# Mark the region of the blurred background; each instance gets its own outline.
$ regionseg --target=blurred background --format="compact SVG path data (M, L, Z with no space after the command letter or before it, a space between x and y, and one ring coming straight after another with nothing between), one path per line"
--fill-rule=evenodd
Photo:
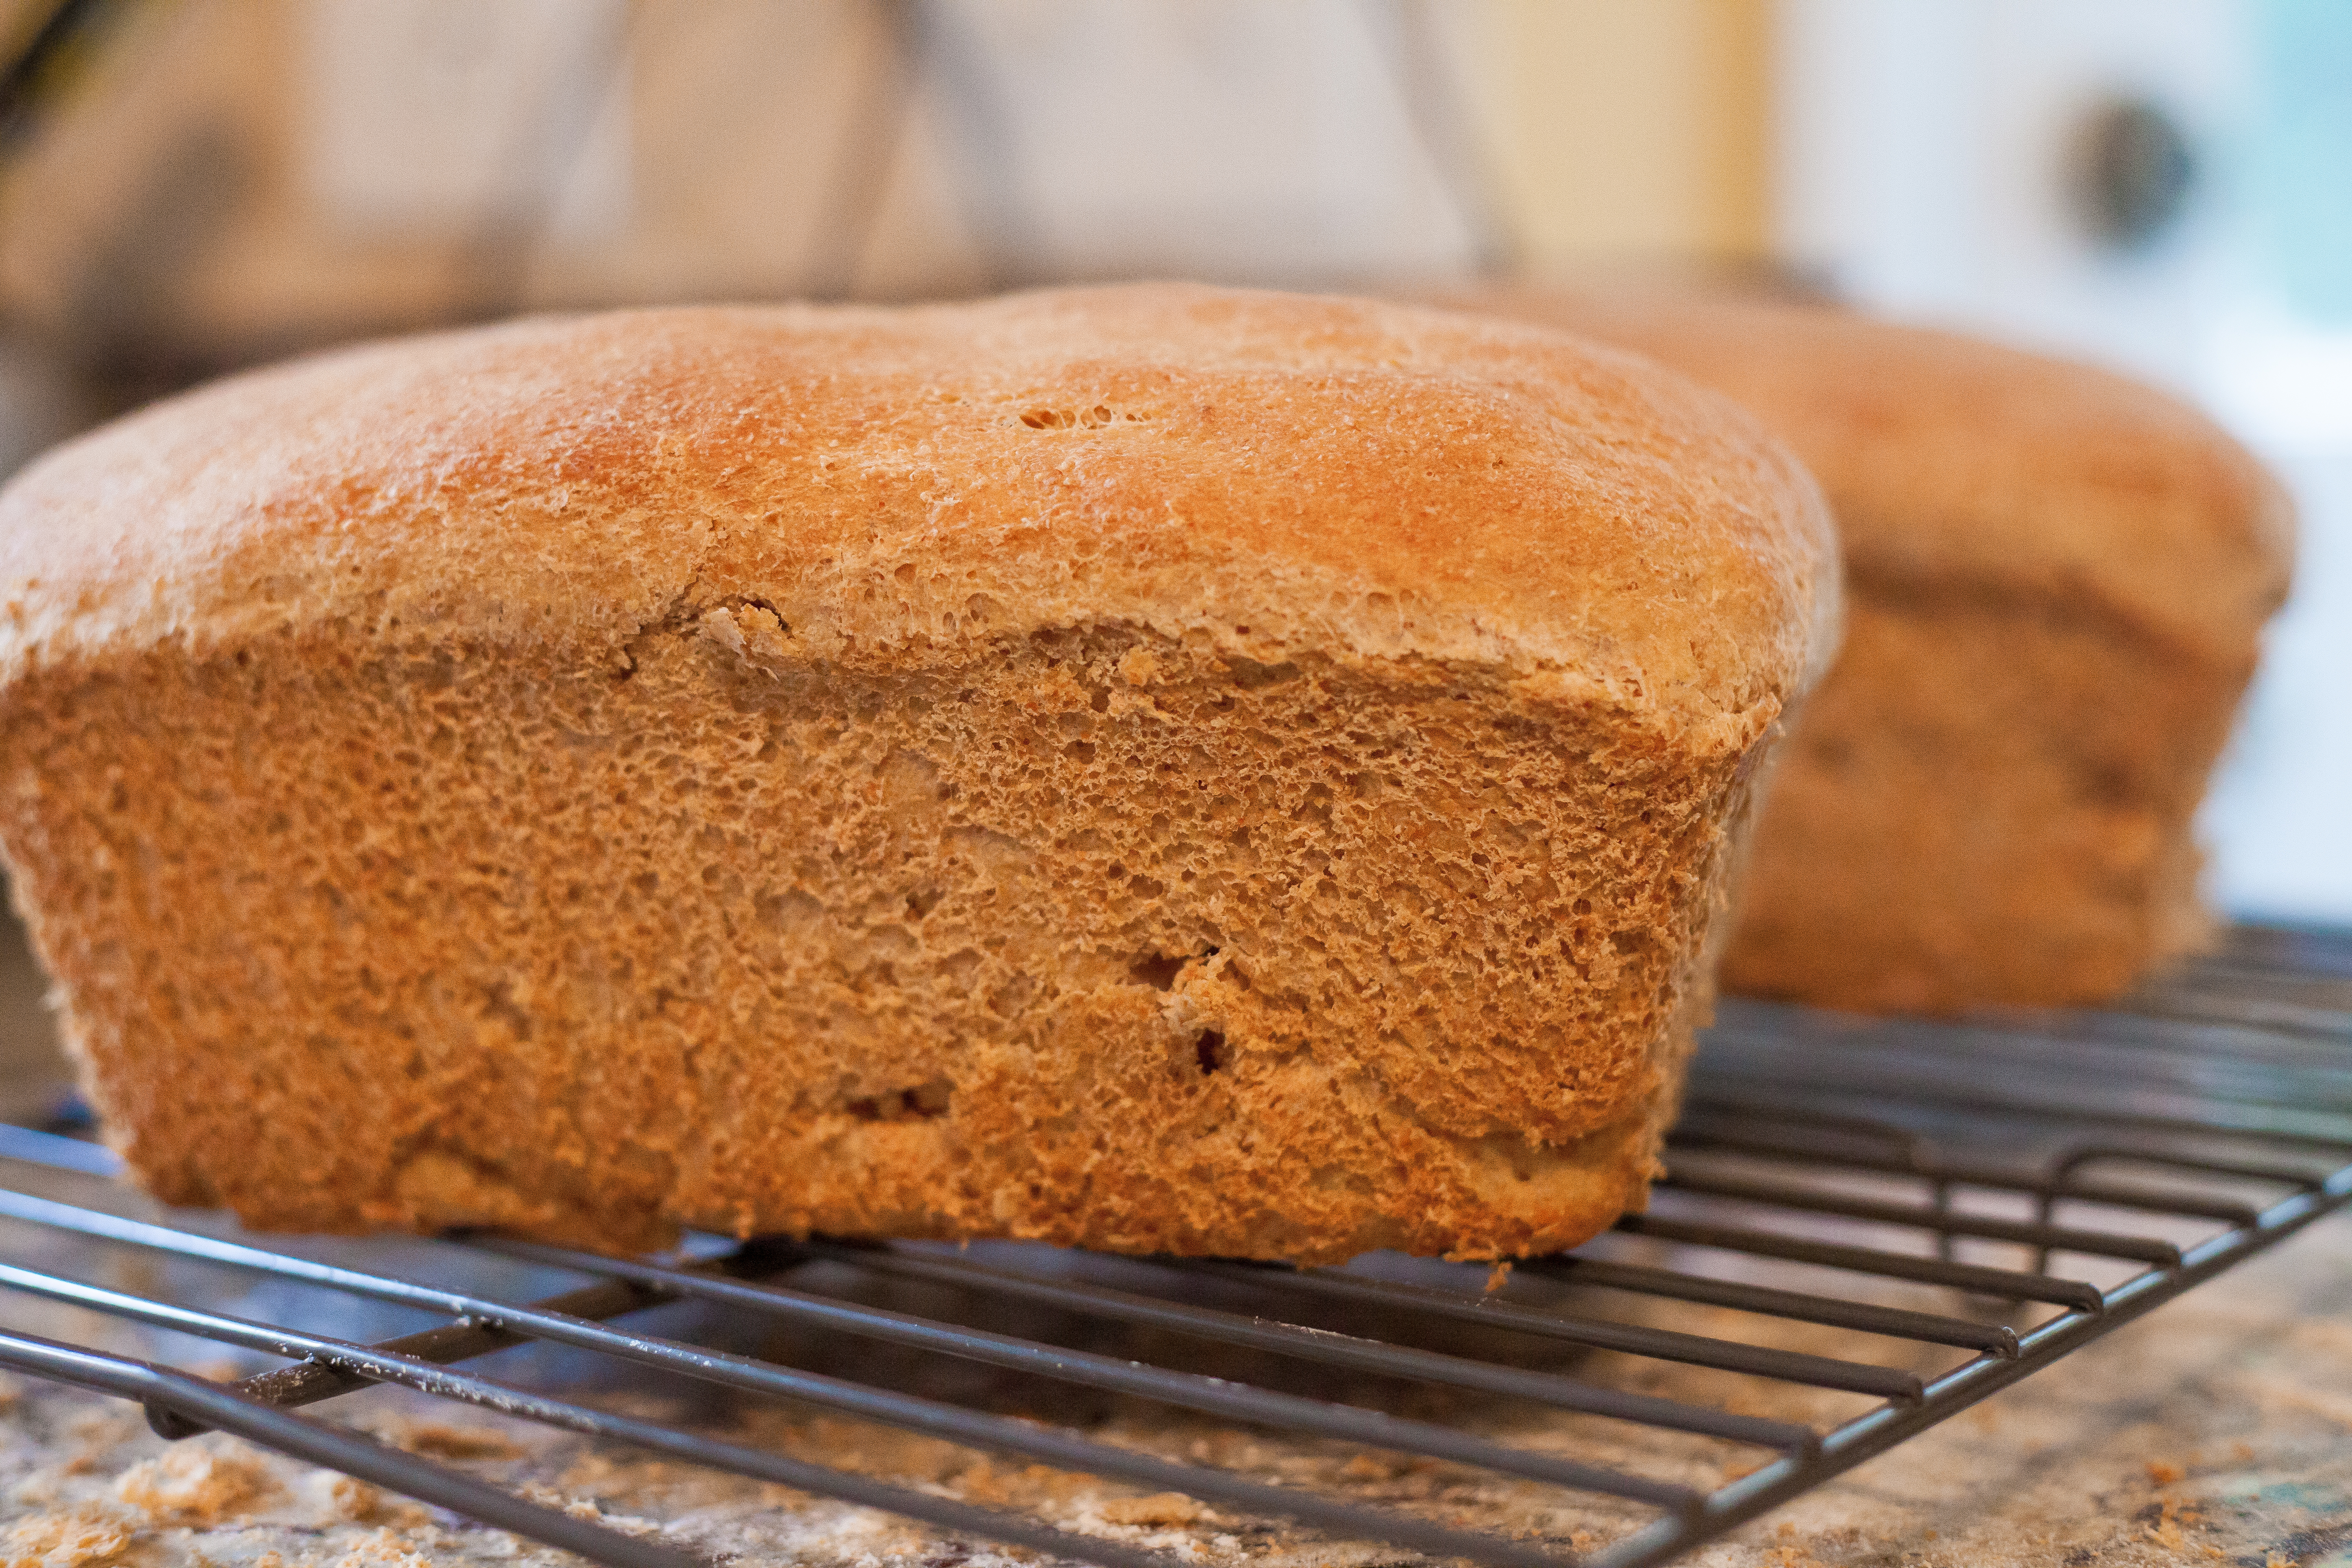
M540 310L717 299L908 299L1139 274L1340 289L1496 276L1671 280L1814 294L2117 364L2199 400L2279 467L2304 507L2299 582L2207 816L2216 895L2237 913L2352 923L2352 0L0 0L0 469L110 414L219 372L345 338ZM38 982L0 942L19 994ZM47 1049L30 1013L14 1048Z

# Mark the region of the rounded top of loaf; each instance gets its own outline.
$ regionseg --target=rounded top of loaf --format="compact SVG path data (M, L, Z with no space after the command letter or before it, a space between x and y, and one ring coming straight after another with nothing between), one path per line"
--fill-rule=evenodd
M1745 414L1636 358L1529 327L1370 301L1144 284L908 309L777 307L656 310L539 320L356 347L226 380L152 407L53 451L0 494L0 680L36 668L93 667L175 642L200 655L329 626L377 639L551 645L593 663L646 629L756 603L817 658L878 657L1083 623L1126 622L1262 662L1299 655L1477 663L1547 693L1605 700L1675 724L1766 720L1824 663L1835 634L1836 561L1826 516L1803 470Z
M1836 517L1853 576L1894 586L1962 579L1980 588L2093 601L2173 647L2210 658L2240 663L2287 590L2293 551L2292 510L2281 487L2247 450L2196 409L2147 385L2104 370L1947 332L1881 322L1839 308L1668 296L1503 289L1451 302L1600 338L1647 355L1741 402L1794 449L1819 479Z

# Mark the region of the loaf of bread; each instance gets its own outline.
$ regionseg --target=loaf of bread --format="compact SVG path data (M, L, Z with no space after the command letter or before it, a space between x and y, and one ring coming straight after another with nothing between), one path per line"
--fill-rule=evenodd
M1851 612L1843 653L1806 714L1772 787L1722 978L1728 988L1853 1009L1946 1012L1982 1005L2059 1005L2110 999L2205 933L2191 820L2255 662L2259 628L2285 595L2291 556L2291 519L2281 490L2253 458L2205 417L2155 390L2089 367L1822 308L1522 291L1479 297L1479 308L1576 331L1641 352L1741 401L1794 448L1821 481L1843 535Z
M0 842L110 1135L153 1192L278 1228L498 1225L616 1248L656 1243L680 1224L750 1232L1034 1238L1119 1249L1329 1260L1382 1246L1483 1258L1572 1245L1639 1201L1707 984L1707 943L1759 765L1835 635L1835 544L1811 480L1745 414L1641 361L1528 328L1371 303L1151 286L911 310L701 309L548 320L357 349L226 382L146 411L50 455L0 496Z

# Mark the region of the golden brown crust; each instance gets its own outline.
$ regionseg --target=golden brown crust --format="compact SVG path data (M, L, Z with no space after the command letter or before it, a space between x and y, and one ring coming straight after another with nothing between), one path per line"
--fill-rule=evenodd
M977 619L1011 633L1072 624L1106 601L1166 636L1200 635L1269 663L1301 647L1491 663L1588 682L1668 721L1710 722L1778 699L1835 637L1827 539L1783 453L1710 396L1627 358L1521 328L1369 302L1148 285L914 310L698 309L558 319L361 348L231 380L134 416L53 453L13 484L0 510L0 676L26 661L110 658L170 639L202 653L286 625L435 626L486 639L614 647L682 603L758 597L807 634L871 644L951 643Z
M2108 999L2202 932L2189 823L2255 657L2259 627L2284 597L2291 560L2291 515L2278 485L2247 452L2198 413L2154 390L2092 368L1829 310L1681 299L1503 291L1476 297L1483 309L1584 332L1646 353L1745 403L1813 468L1839 521L1848 571L1853 627L1840 661L1808 707L1773 785L1724 974L1730 986L1841 1006L1947 1011L1981 1003L2059 1004Z
M113 1134L157 1192L283 1226L499 1223L609 1246L645 1244L678 1221L750 1231L1019 1237L1135 1249L1329 1259L1377 1246L1494 1257L1572 1245L1639 1199L1706 985L1701 958L1754 773L1833 616L1826 530L1808 482L1741 416L1638 365L1537 333L1348 302L1141 289L909 312L694 311L544 322L362 352L215 389L83 443L0 499L22 619L0 705L0 834Z
M1918 583L1966 581L2014 592L2089 601L2191 656L2236 667L2285 594L2293 555L2292 508L2276 479L2243 447L2197 410L2145 384L2088 365L2037 355L1951 333L1888 323L1832 308L1507 290L1476 296L1480 309L1568 330L1641 353L1739 401L1791 447L1822 483L1836 515L1850 578Z

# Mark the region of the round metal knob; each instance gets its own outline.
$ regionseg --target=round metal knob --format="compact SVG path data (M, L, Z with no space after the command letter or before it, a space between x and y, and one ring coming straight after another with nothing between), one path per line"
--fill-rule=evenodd
M2178 122L2162 106L2142 98L2118 98L2097 105L2083 121L2076 150L2074 186L2077 210L2087 231L2105 248L2132 252L2147 248L2179 224L2198 175L2194 152Z

